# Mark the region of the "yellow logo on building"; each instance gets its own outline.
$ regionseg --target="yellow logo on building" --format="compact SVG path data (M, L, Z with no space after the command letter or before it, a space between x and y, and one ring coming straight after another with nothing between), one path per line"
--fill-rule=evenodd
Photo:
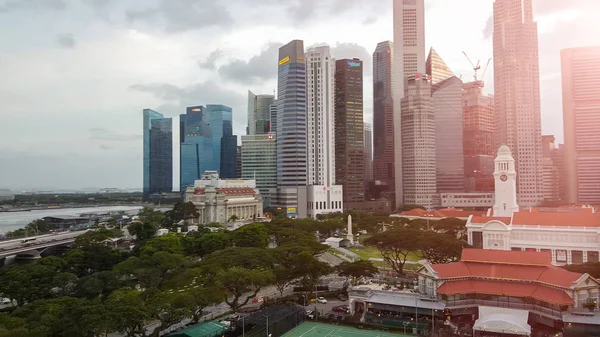
M302 57L297 57L297 60L302 61L304 61L304 58Z
M280 66L290 61L290 57L288 56L284 58L279 61L279 64Z

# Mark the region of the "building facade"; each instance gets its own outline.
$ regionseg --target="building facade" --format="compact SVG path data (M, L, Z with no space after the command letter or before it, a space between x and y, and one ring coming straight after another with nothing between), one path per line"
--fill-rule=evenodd
M381 197L385 198L391 202L395 207L395 162L394 139L395 135L394 128L394 112L392 83L393 65L393 43L390 41L379 42L373 55L373 157L373 179L382 188Z
M336 185L343 185L343 200L345 205L355 202L359 203L365 201L365 184L366 168L370 162L365 153L366 146L364 138L365 128L363 120L363 62L358 59L343 59L335 61L335 95L334 99L335 109L335 138L335 151Z
M150 109L143 109L143 196L144 200L148 200L152 194L159 193L169 193L173 191L173 185L172 181L173 177L172 134L172 118L166 118L160 113Z
M237 178L237 158L238 154L237 147L237 135L230 134L222 136L221 141L220 168L220 176L224 179L230 179Z
M232 108L222 105L206 105L206 115L212 132L213 144L213 162L216 166L213 170L218 171L221 177L225 177L220 170L225 169L227 177L232 177L232 172L235 173L235 161L233 161L233 167L231 166L232 162L230 160L223 164L222 157L222 151L223 137L229 137L233 135L232 120ZM223 150L225 153L235 155L236 151L234 146L236 146L237 146L237 140L235 145L232 143L231 139L227 142L228 148Z
M435 50L431 48L426 64L426 70L431 79L431 94L435 118L436 175L437 189L438 193L464 192L464 175L462 115L462 81L456 77Z
M247 135L255 135L266 134L271 131L271 107L274 103L275 98L274 95L256 95L249 90L248 93L248 118Z
M341 212L343 196L340 192L344 188L336 185L335 146L335 60L332 59L328 45L309 49L304 56L306 64L307 114L307 143L308 147L307 170L307 199L306 208L308 215L314 218L319 214L335 212ZM301 210L303 205L299 205L299 217L303 212Z
M279 48L278 76L276 132L277 146L277 205L287 208L297 208L299 204L306 204L305 188L298 190L298 186L307 186L307 106L306 63L304 53L303 41L294 40Z
M199 212L199 224L224 223L234 219L244 221L251 221L263 217L263 201L259 191L256 187L254 180L222 180L216 171L207 171L202 175L202 179L195 181L193 186L187 186L184 197L185 202L191 202L195 205Z
M242 144L241 149L241 178L247 180L255 180L258 189L263 197L266 206L271 205L271 198L276 198L277 178L277 143L274 134L267 134L265 135L250 135L241 137Z
M403 150L403 177L404 203L418 205L428 208L436 206L435 202L437 189L436 176L436 148L435 133L436 129L434 109L432 102L430 81L426 75L409 76L405 90L405 97L402 101L402 123L401 134Z
M559 163L554 164L553 154L557 149L555 143L555 137L552 135L542 135L543 153L544 174L543 178L544 186L543 190L544 192L544 203L549 204L561 204L560 191L560 181L563 177L559 172Z
M567 49L561 51L562 94L565 149L565 162L566 195L568 203L587 203L600 204L600 181L597 176L600 168L600 46Z
M537 24L533 19L532 0L495 0L493 14L494 28L493 39L495 107L495 147L506 144L513 152L519 177L517 183L520 206L534 206L543 202L543 160L542 156L538 45Z
M394 35L393 68L393 124L395 130L402 130L401 121L402 101L406 92L405 87L408 77L426 73L425 68L425 9L424 0L393 0L393 31ZM403 172L403 152L402 137L394 137L394 152L395 186L395 208L407 202L402 199L404 194L402 182Z
M203 172L211 170L215 171L220 168L219 163L214 160L214 146L212 129L209 121L206 115L206 109L202 106L195 106L186 108L186 114L180 115L180 190L183 194L186 190L187 186L192 186L196 180L202 177Z
M372 124L363 121L364 125L364 131L363 136L364 142L365 164L365 182L370 182L374 180L373 173L373 131ZM365 190L367 187L365 185Z
M463 146L465 187L467 192L494 192L494 182L493 178L495 149L494 144L494 125L495 121L493 96L484 95L482 91L484 84L483 80L465 83L463 87Z

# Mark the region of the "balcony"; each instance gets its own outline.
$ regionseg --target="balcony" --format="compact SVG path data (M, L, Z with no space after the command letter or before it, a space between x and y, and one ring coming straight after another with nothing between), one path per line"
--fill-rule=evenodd
M562 312L559 310L552 309L537 305L532 304L504 302L491 300L473 299L466 299L462 300L446 301L446 308L451 309L472 306L484 306L497 307L517 309L527 310L531 312L546 316L555 319L562 319Z

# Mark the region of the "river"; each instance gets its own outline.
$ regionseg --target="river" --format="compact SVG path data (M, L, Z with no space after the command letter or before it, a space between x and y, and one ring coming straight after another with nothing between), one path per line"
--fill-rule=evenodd
M142 209L142 206L101 206L99 207L71 208L53 209L38 210L19 212L0 212L0 233L4 233L24 227L30 222L34 220L49 216L77 216L84 213L104 213L112 211L130 211Z

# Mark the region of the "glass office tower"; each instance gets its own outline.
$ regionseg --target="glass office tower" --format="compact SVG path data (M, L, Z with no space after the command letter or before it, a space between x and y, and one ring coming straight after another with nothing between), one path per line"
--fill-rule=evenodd
M187 186L193 185L195 180L200 179L203 173L208 170L216 170L218 163L214 161L213 146L213 135L209 122L206 121L206 109L202 106L195 106L186 108L186 114L180 115L180 190L183 194Z
M143 194L144 200L148 200L152 194L169 192L173 191L172 180L173 173L172 168L172 118L166 118L160 113L150 109L143 109Z

